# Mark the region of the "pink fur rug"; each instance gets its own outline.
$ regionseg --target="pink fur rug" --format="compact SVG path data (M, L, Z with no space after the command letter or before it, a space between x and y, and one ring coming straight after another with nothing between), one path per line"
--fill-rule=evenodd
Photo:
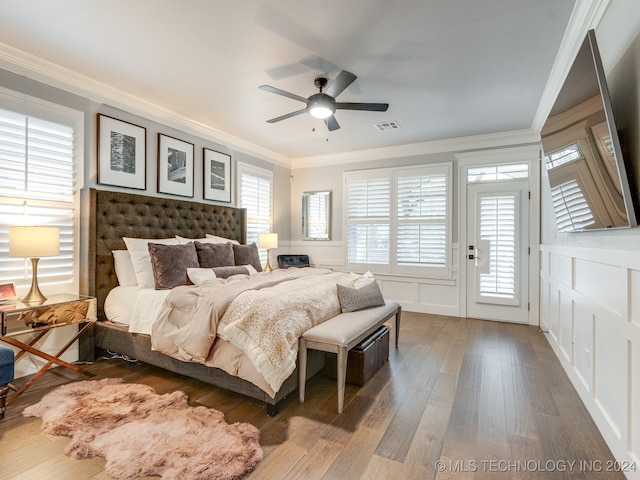
M118 480L159 474L164 480L240 479L256 467L263 455L259 442L259 430L249 423L226 424L222 412L202 406L189 407L185 392L178 391L160 396L149 386L138 384L125 384L122 379L104 379L97 381L83 381L62 386L44 396L40 402L24 409L23 416L43 417L42 429L47 433L72 437L64 452L73 458L103 456L106 460L106 471Z

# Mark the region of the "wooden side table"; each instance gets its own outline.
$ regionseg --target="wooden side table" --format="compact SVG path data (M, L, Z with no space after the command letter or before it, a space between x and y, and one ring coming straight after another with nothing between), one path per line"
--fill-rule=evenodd
M66 352L81 335L91 327L97 318L96 301L94 297L65 294L52 295L41 304L26 304L19 301L9 304L0 305L0 341L4 342L20 349L15 358L16 362L27 352L47 360L46 364L21 388L7 401L9 405L14 402L50 367L54 364L90 377L95 375L77 366L63 360L59 357ZM72 338L56 353L52 355L41 350L34 346L41 339L55 328L78 323L79 327L77 334ZM32 337L25 343L17 338L31 333Z

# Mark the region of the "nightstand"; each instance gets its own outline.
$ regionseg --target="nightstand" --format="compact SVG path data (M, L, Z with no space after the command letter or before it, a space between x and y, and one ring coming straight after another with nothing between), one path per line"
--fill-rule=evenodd
M15 358L16 363L26 352L47 360L46 364L21 388L7 401L9 405L20 397L45 371L54 364L90 377L95 375L77 366L58 358L67 351L80 336L91 327L96 320L96 299L93 297L68 294L51 295L51 296L41 304L27 304L17 301L7 304L0 304L0 341L4 342L20 349ZM56 353L52 355L33 346L53 329L78 323L79 327L77 334L71 339ZM17 338L28 334L32 335L25 343Z

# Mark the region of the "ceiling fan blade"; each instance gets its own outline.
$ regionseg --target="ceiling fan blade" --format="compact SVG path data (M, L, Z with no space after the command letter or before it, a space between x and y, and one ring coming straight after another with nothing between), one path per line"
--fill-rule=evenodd
M334 98L336 97L350 85L355 81L357 77L353 74L343 69L338 76L331 84L324 93Z
M333 115L324 120L326 125L327 125L329 131L333 131L338 129L341 127L340 126L335 118Z
M335 109L350 110L377 111L382 112L386 112L390 104L384 103L366 103L344 102L335 102Z
M268 85L261 85L259 88L262 90L273 93L290 98L296 100L307 103L307 98L291 93L285 91Z
M301 114L306 112L306 108L303 108L303 109L296 111L277 117L267 120L267 123L275 123Z

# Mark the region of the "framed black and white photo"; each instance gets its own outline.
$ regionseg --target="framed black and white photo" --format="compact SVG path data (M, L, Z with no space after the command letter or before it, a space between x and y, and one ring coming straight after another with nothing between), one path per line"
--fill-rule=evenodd
M146 186L146 129L142 127L104 115L98 113L98 168L97 179L99 184L145 190Z
M203 148L203 171L204 187L203 191L204 199L225 202L231 202L231 156L223 153L206 148Z
M194 178L194 145L190 143L165 135L159 133L158 140L158 192L188 197L194 197L194 192L193 180Z

